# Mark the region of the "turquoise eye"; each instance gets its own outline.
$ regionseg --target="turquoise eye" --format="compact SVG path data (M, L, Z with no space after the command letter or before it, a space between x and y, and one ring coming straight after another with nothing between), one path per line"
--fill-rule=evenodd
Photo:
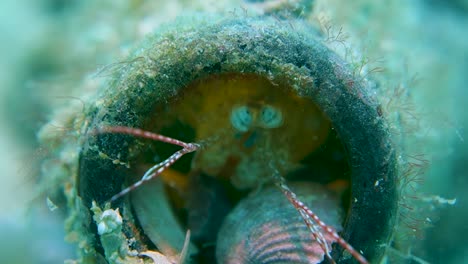
M253 119L251 110L246 106L242 106L240 107L234 108L231 114L231 123L234 128L241 132L245 132L249 130L252 124Z
M271 106L265 106L261 109L260 116L260 123L263 127L268 128L276 128L282 125L283 119L281 111Z

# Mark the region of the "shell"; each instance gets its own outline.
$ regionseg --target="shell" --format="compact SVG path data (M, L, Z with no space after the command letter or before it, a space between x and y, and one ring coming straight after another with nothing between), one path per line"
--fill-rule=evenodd
M142 228L145 230L146 234L157 247L159 251L169 258L174 258L183 251L183 247L185 238L185 233L179 223L171 208L170 203L164 189L163 182L159 179L156 180L142 186L133 192L131 196L134 210ZM197 248L191 243L188 250L188 254L197 254Z
M278 168L282 176L306 175L308 181L316 181L324 163L307 164L305 173L297 170L308 155L329 139L340 144L345 161L341 164L347 168L339 176L350 175L350 195L343 206L347 213L344 218L341 236L371 261L378 263L383 257L386 243L390 240L397 214L398 195L397 186L398 167L387 123L378 110L379 105L370 94L366 83L356 78L347 68L347 64L324 46L307 24L293 28L287 23L278 23L275 19L266 17L254 18L241 18L193 21L187 24L177 23L175 28L156 35L139 47L115 74L109 85L85 112L89 121L83 129L91 132L102 126L118 126L137 127L189 142L197 141L203 144L203 148L191 159L180 160L173 168L190 176L199 173L220 176L217 180L224 181L224 175L235 175L231 183L236 190L245 188L249 190L263 184L269 181L272 170ZM129 182L129 175L140 175L138 171L121 166L120 160L127 161L132 165L151 166L156 157L166 157L174 152L175 147L136 141L133 136L117 134L98 135L91 133L82 148L76 185L78 198L88 209L94 200L103 206ZM156 226L148 225L142 228L133 216L123 215L126 237L135 238L134 248L141 250L155 248L148 241L147 234L159 232ZM203 90L198 84L211 79L226 82L229 76L241 81L252 80L258 84L243 89L231 84L230 94L212 83L212 89ZM275 137L259 147L251 128L278 134L280 138L294 128L300 129L276 145ZM317 112L329 123L323 131L313 132L302 130L304 120L309 121L317 117ZM95 226L86 222L75 226L88 226L87 233L94 234L93 246L99 254L105 251L99 243L99 237ZM130 215L135 205L124 197L111 204ZM331 254L338 263L346 263L350 260L339 247L334 247ZM249 148L253 140L253 147L250 151L240 151L238 160L225 156L243 148ZM240 146L235 144L236 132L243 132L246 137ZM245 103L245 98L258 96L255 104ZM253 111L235 111L241 107L254 105ZM310 112L299 101L315 106ZM164 243L165 237L155 239L154 245ZM181 196L171 202L175 204L187 199ZM153 214L152 210L142 207L143 214ZM303 143L318 137L317 144ZM239 104L231 94L244 100ZM316 173L307 173L307 169L317 169ZM253 176L253 180L243 178Z
M324 252L313 236L296 209L284 198L284 194L275 186L270 186L253 193L239 203L236 207L226 218L218 234L216 254L218 263L244 264L249 263L265 264L270 263L288 263L307 264L320 263L324 258ZM323 220L337 230L341 230L342 214L342 209L334 196L320 185L303 182L301 183L289 184L301 200L318 214L322 216ZM334 237L325 236L330 248Z

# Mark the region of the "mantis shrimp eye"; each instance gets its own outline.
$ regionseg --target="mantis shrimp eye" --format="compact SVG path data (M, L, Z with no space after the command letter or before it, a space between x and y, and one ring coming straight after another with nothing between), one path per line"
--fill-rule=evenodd
M231 114L231 118L230 118L232 126L240 132L245 132L249 130L251 128L253 119L252 114L248 107L246 106L241 106L233 109Z
M267 106L263 106L260 112L260 120L259 120L262 127L269 128L276 128L281 126L283 122L283 117L281 111L271 106L265 105Z

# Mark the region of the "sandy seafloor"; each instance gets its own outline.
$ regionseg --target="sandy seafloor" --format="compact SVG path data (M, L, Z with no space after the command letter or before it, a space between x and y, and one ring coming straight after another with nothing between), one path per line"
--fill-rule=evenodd
M33 204L37 193L36 183L39 170L37 164L43 154L35 139L38 129L51 118L53 110L77 102L73 98L82 95L73 85L81 78L92 78L97 68L110 63L125 54L132 45L157 26L187 12L198 11L223 12L234 9L242 13L242 1L169 1L155 1L147 4L143 1L106 0L102 1L48 0L31 1L21 0L3 0L0 5L0 137L0 263L62 263L64 259L73 258L73 248L63 241L62 216L47 211L44 200ZM433 220L433 227L426 230L420 244L418 257L430 263L468 263L468 205L468 173L466 167L468 163L468 118L466 113L468 96L468 0L393 0L389 1L361 0L316 1L317 14L326 15L333 24L343 28L351 37L347 41L372 57L381 57L390 84L404 83L416 75L419 82L408 87L423 131L418 136L424 143L420 150L431 163L421 187L424 193L457 200L453 206L441 206ZM139 5L147 7L136 10L126 10Z

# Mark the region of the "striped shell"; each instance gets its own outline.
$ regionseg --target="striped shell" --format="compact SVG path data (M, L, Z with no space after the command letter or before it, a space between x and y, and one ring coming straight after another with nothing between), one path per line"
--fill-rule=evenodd
M218 236L216 255L218 263L242 264L247 263L320 263L324 258L324 253L318 242L314 239L312 234L297 211L285 197L283 193L276 187L267 187L250 195L240 202L237 206L226 218ZM341 212L337 202L332 195L317 184L303 182L294 184L290 186L308 206L322 216L327 223L336 229L341 230L340 225ZM330 249L334 239L329 236L324 236Z

